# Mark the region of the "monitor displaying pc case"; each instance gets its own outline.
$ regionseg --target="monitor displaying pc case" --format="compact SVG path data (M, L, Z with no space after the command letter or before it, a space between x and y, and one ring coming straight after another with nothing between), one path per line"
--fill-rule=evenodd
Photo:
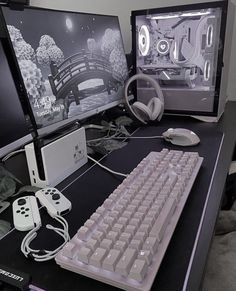
M2 16L5 20L9 36L27 93L37 126L37 130L39 134L49 133L70 123L74 120L81 120L108 109L117 105L122 102L124 82L129 77L118 17L102 15L28 7L21 11L13 10L6 6L2 10Z
M157 80L163 91L165 102L165 113L181 114L201 116L207 119L218 120L223 111L226 100L227 74L228 68L227 57L229 57L229 53L224 55L224 46L226 29L227 1L221 1L217 2L212 2L136 11L132 11L131 21L132 25L133 61L136 73L142 73L150 75ZM149 84L138 80L137 85L137 99L142 100L144 102L150 98L153 94Z

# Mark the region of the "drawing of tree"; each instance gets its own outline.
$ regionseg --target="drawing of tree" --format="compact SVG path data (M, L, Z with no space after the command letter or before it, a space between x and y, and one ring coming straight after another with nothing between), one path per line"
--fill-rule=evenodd
M48 35L42 35L40 39L39 46L36 50L36 54L37 60L40 65L47 66L52 62L59 64L64 60L64 55L62 51L56 44L53 38Z
M19 61L22 60L30 60L35 61L35 52L31 45L28 43L26 43L19 29L11 25L9 25L7 26L10 36L13 46L16 56Z
M102 36L102 41L101 48L103 56L109 59L111 53L113 49L114 49L119 45L121 41L121 37L119 31L108 28L108 29L105 30L105 33L103 37Z

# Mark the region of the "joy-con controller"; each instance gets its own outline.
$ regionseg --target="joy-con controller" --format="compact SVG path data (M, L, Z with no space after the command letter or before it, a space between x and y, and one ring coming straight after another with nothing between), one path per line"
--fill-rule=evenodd
M71 210L71 203L60 191L55 188L49 188L49 187L40 190L36 192L35 196L39 199L41 205L45 207L50 215L52 216L59 215L61 216L67 213Z
M20 231L27 231L41 225L41 220L37 203L36 198L33 196L26 196L17 199L14 201L12 206L13 212L13 222L16 229Z

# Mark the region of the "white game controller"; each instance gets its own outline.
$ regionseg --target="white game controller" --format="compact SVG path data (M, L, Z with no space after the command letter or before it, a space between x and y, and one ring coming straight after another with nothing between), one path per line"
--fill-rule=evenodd
M13 220L15 228L20 231L27 231L32 229L38 226L41 226L41 220L38 207L37 201L35 197L33 196L27 196L16 199L15 201L14 201L12 206L13 210Z
M67 213L71 210L71 203L61 192L54 188L49 188L49 187L40 190L36 192L35 196L38 198L42 206L44 206L47 210L49 214L53 217L57 215L61 216Z

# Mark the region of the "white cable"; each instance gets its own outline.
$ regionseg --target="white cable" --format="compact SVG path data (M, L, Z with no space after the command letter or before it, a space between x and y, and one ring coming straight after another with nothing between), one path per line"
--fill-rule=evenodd
M10 158L12 156L21 152L25 152L25 149L19 149L21 150L17 150L12 152L8 154L4 157L2 158L2 162L4 162Z
M108 134L110 133L107 133L107 135L103 137L98 138L90 140L87 141L87 145L88 144L92 142L98 142L104 140L108 140L116 138L117 134L121 134L119 132L115 132L114 134L110 136Z
M114 171L103 165L96 160L91 157L88 155L87 154L88 159L92 160L92 161L104 169L112 173L113 174L114 174L121 176L126 177L129 175L121 173Z
M88 140L87 143L92 142L100 141L104 140L117 139L125 139L123 140L128 139L160 139L158 138L162 139L165 137L161 136L146 136L148 137L142 136L125 136L123 137L119 136L115 136L115 133L114 136L107 137L103 137L91 140Z
M56 255L64 246L70 239L70 237L68 231L68 224L66 220L62 217L57 215L53 217L53 218L59 222L63 227L64 228L61 228L55 227L49 224L45 226L47 229L52 230L62 237L64 241L59 247L54 250L50 251L49 250L45 250L31 249L30 244L37 235L37 230L42 226L40 225L33 229L26 235L21 244L21 250L23 254L27 257L30 257L39 262L47 261L53 259Z
M124 137L114 137L114 139L150 139L165 138L162 136L146 136L148 137L142 136L126 136Z
M108 129L111 130L115 131L118 129L114 126L116 125L109 124L109 126L98 125L94 124L90 124L82 126L86 129L93 129L108 130Z

